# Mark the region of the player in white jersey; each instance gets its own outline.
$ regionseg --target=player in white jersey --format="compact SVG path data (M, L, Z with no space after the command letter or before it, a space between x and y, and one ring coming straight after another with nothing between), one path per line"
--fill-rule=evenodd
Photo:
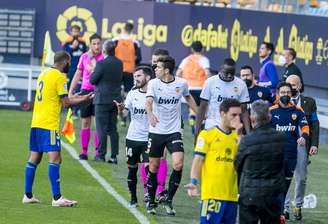
M137 178L138 164L142 161L145 165L145 169L148 170L148 162L149 162L147 149L148 139L148 132L149 128L148 119L147 113L145 108L147 85L149 80L153 78L154 76L152 68L149 66L138 66L133 75L135 84L135 88L128 92L127 96L125 100L124 104L115 101L121 114L123 112L123 116L127 116L130 111L131 120L126 138L126 153L128 168L129 169L128 173L127 182L131 197L130 206L132 207L136 207L138 203L136 191L137 183Z
M148 83L147 91L146 108L149 119L149 137L148 142L149 158L148 191L150 198L147 208L148 213L152 214L156 214L155 196L157 185L157 172L165 146L172 156L173 170L169 182L168 195L164 203L164 206L168 215L175 215L175 211L172 206L172 200L177 190L181 180L184 154L183 143L181 133L181 98L184 97L186 101L194 112L198 110L195 102L189 92L187 81L181 78L172 76L175 65L175 61L170 55L159 59L155 71L157 78L152 80Z
M246 132L249 132L250 125L249 122L249 116L245 104L250 101L247 87L244 81L234 75L235 73L235 61L230 58L224 59L224 63L219 73L207 79L204 86L200 96L201 100L200 106L198 112L196 122L196 132L195 136L197 136L201 128L203 122L205 119L205 129L208 129L218 125L220 122L220 114L219 109L220 105L224 99L232 98L237 100L242 103L242 113L241 118L243 122Z

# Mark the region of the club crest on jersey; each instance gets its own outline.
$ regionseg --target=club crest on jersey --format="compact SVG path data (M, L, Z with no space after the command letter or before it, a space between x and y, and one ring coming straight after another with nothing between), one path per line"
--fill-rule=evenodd
M293 120L296 120L297 118L297 114L293 113L291 117L292 117Z
M175 89L176 93L179 93L181 91L180 87L176 87Z
M263 95L263 94L260 90L257 94L259 98L260 96L260 99Z
M232 150L230 148L226 148L225 153L227 153L225 154L229 156L230 155L231 155Z

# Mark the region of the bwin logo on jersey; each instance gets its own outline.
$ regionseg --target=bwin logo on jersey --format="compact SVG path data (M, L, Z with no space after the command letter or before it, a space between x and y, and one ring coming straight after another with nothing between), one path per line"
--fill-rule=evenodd
M133 114L146 114L146 112L147 114L146 109L143 109L135 108L134 107Z
M218 95L218 99L217 97L218 102L222 102L224 100L229 99L229 97L224 97L220 95Z
M159 97L158 102L158 104L177 104L179 101L180 100L174 97L170 99L165 99L164 97L164 99L161 97Z
M276 130L279 131L285 132L288 131L294 131L296 130L296 126L295 125L291 125L291 123L288 124L290 125L281 126L277 124L276 125Z

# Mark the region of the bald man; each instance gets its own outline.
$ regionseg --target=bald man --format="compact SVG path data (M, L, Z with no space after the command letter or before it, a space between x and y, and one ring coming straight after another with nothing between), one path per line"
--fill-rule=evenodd
M292 100L296 105L301 106L304 111L310 130L309 136L309 140L306 142L306 146L298 146L297 164L294 175L295 177L295 204L296 206L293 210L293 215L295 220L301 220L302 218L301 208L303 204L303 200L305 193L307 174L308 156L316 155L318 151L319 139L319 121L317 116L317 112L316 101L311 97L303 96L300 92L302 85L299 76L295 75L291 75L287 77L286 81L292 85ZM289 212L289 199L288 194L285 201L285 209Z

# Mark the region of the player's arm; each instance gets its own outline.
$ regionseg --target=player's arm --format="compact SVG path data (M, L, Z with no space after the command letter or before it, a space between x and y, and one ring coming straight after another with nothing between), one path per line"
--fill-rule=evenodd
M145 105L148 116L149 122L152 127L155 127L156 125L159 121L153 112L153 97L149 96L147 96Z
M81 80L82 76L82 71L79 69L77 69L75 73L72 81L71 84L69 91L69 94L68 94L70 97L73 96L73 93L75 89L76 88L79 81Z
M197 114L197 105L194 99L191 95L186 95L188 96L184 96L185 99L188 105L195 114Z
M69 108L68 107L80 104L80 103L92 100L92 99L94 96L93 92L86 95L79 95L79 93L77 93L70 96L64 95L61 96L61 100L63 107Z
M205 116L208 108L208 101L207 101L203 99L201 99L199 109L198 107L198 111L196 117L195 135L197 137L199 132L200 132L203 121L205 120Z

